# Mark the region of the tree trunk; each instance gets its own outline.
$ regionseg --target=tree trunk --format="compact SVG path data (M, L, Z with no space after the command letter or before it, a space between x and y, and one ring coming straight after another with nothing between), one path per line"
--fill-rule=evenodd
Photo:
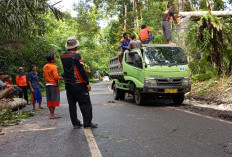
M200 17L210 12L206 11L196 11L194 12L179 12L179 14L183 17L189 16L194 17ZM221 17L232 16L232 11L212 11L211 14L217 16L217 17Z
M135 13L134 22L134 31L137 32L138 30L138 25L139 27L138 20L138 13L137 4L137 0L134 0L133 4L133 8Z
M124 32L126 32L127 28L127 5L125 5L124 8L125 8L124 19Z
M179 10L179 12L181 12L185 10L185 0L178 0Z
M141 21L143 19L142 8L142 4L140 7L140 15Z
M3 109L15 109L19 108L24 107L27 105L27 101L21 98L13 98L13 100L3 99L0 100L0 108Z
M212 7L209 0L206 0L206 4L209 12L213 11L212 10Z
M229 66L228 72L228 76L230 76L232 73L231 74L232 70L232 61L230 61Z
M177 26L179 30L180 31L177 31L178 44L182 47L186 46L185 45L185 30L183 29L185 25L185 23L183 22L178 25ZM179 12L183 12L184 10L185 4L185 0L178 0Z

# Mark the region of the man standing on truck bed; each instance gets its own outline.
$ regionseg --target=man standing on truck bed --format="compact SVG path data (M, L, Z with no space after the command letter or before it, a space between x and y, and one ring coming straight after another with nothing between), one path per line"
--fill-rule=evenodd
M122 60L124 52L125 51L128 49L128 46L131 40L130 38L129 40L129 36L128 33L124 32L126 33L123 33L123 37L120 42L122 49L120 52L119 56L119 60L121 67L122 65Z
M77 48L79 45L79 41L76 40L75 37L69 37L65 46L67 50L68 51L64 52L61 56L64 72L63 78L64 78L68 102L71 121L75 129L80 127L81 129L82 125L80 121L77 117L77 110L76 103L78 102L83 118L84 127L87 128L85 127L97 128L98 126L97 124L93 124L92 121L92 106L89 94L90 89L91 91L91 87L90 85L82 63L80 54L76 53Z
M148 43L154 39L154 35L153 37L152 33L150 29L145 26L147 25L143 25L141 26L140 35L140 39L143 45L144 44L150 44Z
M173 44L171 40L171 25L170 20L171 18L171 16L176 23L176 20L174 14L173 8L171 4L168 4L167 7L167 9L164 15L162 23L163 32L165 41L169 44Z

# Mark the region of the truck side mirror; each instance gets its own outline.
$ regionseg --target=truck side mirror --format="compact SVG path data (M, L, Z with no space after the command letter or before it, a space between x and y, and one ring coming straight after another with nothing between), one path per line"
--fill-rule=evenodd
M197 51L196 58L200 60L201 58L201 54L202 53L198 52Z

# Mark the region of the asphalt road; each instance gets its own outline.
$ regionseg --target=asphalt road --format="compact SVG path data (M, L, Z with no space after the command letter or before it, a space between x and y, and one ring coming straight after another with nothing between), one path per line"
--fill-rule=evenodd
M93 121L99 124L99 128L91 130L99 151L103 157L226 157L232 156L232 123L198 115L186 112L180 107L173 107L168 100L152 102L146 106L138 106L134 104L132 98L128 97L125 101L113 101L112 92L108 89L109 83L100 82L93 85L91 94L91 98L93 106L94 119ZM4 128L6 134L0 137L0 157L7 157L86 157L97 156L89 145L89 141L87 141L84 129L73 129L69 117L67 99L64 91L61 95L61 105L55 112L63 118L55 120L48 120L49 113L47 109L37 112L36 116L25 120L20 125Z

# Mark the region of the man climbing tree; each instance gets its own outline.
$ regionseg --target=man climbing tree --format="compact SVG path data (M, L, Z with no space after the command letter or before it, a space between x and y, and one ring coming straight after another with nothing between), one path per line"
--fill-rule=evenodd
M163 32L165 41L169 44L173 44L171 40L171 25L170 20L171 18L171 16L176 23L176 20L174 16L173 6L170 4L168 4L167 7L167 9L164 15L162 23Z

